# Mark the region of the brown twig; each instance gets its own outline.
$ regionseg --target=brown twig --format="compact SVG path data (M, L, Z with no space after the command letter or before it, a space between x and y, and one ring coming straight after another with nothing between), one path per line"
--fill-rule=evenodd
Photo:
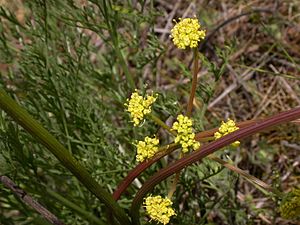
M9 188L15 195L19 197L21 201L35 209L36 211L48 221L52 224L59 225L64 225L64 223L62 222L54 215L48 210L40 204L29 195L22 189L14 183L11 179L6 176L2 176L4 175L0 176L0 181L3 183L5 187Z

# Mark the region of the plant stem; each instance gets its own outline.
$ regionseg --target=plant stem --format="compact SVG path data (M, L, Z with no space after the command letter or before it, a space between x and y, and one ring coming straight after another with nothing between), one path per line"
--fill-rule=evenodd
M131 90L129 91L131 92L135 89L135 85L134 80L128 68L127 64L120 48L119 39L119 33L116 26L118 25L116 21L118 21L117 16L117 12L112 9L112 3L111 1L103 0L92 0L90 1L97 5L104 18L105 21L111 38L114 50L119 61L122 69L125 75L128 85Z
M114 47L115 47L115 51L118 58L123 71L125 75L127 81L132 92L135 88L135 84L132 76L128 68L128 66L120 49L119 46L118 42L117 42Z
M134 179L137 177L144 171L164 156L179 148L178 144L173 143L162 147L161 146L159 151L152 159L139 164L133 169L128 174L120 183L114 193L113 196L115 200L118 200L123 192L124 192ZM215 128L210 130L197 133L195 139L198 141L204 142L210 140L215 140L215 138L211 137L218 129L219 128ZM253 120L250 120L242 122L240 122L237 124L239 128L250 126L259 122L263 121L263 119L257 119Z
M193 51L194 57L193 55L194 61L193 72L192 85L190 93L189 101L188 103L186 116L190 117L192 112L193 104L194 99L197 85L197 76L199 68L199 63L198 61L199 57L198 48L194 48Z
M199 68L199 64L198 59L199 58L198 53L198 48L194 48L193 51L193 58L194 62L193 66L193 70L192 85L190 93L189 102L188 102L186 115L189 117L190 117L192 113L193 103L195 96L196 89L197 85L197 76ZM170 199L175 191L176 191L176 187L180 177L180 172L181 171L177 172L174 178L169 191L168 194L168 198ZM180 153L179 159L183 156L183 155L184 154Z
M139 208L142 202L145 195L155 187L155 185L172 175L178 172L184 168L200 160L218 150L238 140L240 140L254 134L274 126L300 118L300 107L299 107L278 114L262 121L247 127L240 129L225 136L202 147L201 151L195 151L188 155L162 169L147 180L142 187L138 192L132 203L131 210L132 223L135 225L139 224Z
M152 113L149 114L150 119L154 121L157 124L166 130L171 134L175 136L178 134L173 130L159 118Z
M169 126L168 126L161 120L153 114L150 114L150 118L160 126L169 132L173 135L176 136L177 134L177 132L173 130L171 130ZM176 187L180 177L180 172L177 172L175 176L172 183L170 188L168 192L168 197L170 200L173 194L176 190ZM182 153L181 151L179 158L179 160L182 156Z
M42 126L34 119L31 116L27 111L20 106L0 88L0 107L20 125L47 148L62 164L64 166L76 176L79 181L112 211L121 224L131 224L129 219L121 207L115 202L110 194L105 190L91 177L89 172L85 169L83 165L79 163L65 147L52 135Z
M160 159L164 156L170 153L179 147L177 144L173 143L159 148L159 152L155 154L155 156L154 157L139 164L133 169L129 172L127 176L122 180L115 191L114 190L113 197L116 201L117 200L119 199L121 195L127 188L132 182L135 178L139 176L142 172Z

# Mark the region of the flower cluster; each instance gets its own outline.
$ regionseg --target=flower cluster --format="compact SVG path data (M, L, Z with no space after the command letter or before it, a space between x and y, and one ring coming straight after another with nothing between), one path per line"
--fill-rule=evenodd
M215 140L216 139L218 139L222 137L239 129L236 125L234 121L230 119L228 119L226 123L223 121L217 132L214 133ZM235 142L231 144L231 146L236 147L238 147L240 143L239 141L235 141Z
M199 148L200 147L200 143L196 141L195 140L195 134L192 129L192 120L186 116L184 116L181 114L182 115L178 115L177 120L179 122L175 122L172 127L172 131L173 130L177 131L177 135L175 139L175 143L180 143L182 147L182 152L185 153L189 151L187 150L191 147L195 150Z
M154 156L154 155L158 150L159 139L155 138L157 137L152 138L148 137L145 137L144 141L139 141L137 145L137 152L136 159L138 162L142 162L146 159L149 159Z
M295 188L290 192L288 193L280 205L279 210L282 218L289 219L296 219L300 218L300 190L299 188Z
M150 196L146 198L144 204L147 212L151 219L164 224L164 225L169 223L170 219L171 216L176 215L175 211L171 208L172 202L171 200L167 198L163 198L160 196L153 196L155 197Z
M179 18L179 22L178 23L174 20L176 24L171 31L171 36L169 37L173 38L173 40L174 44L180 49L184 49L187 47L193 48L197 47L200 40L205 38L205 30L200 30L200 24L197 18L191 19L193 18L184 18L186 19Z
M155 96L151 95L147 95L145 99L144 97L139 95L137 88L134 93L133 92L130 98L131 99L127 99L127 103L125 103L125 106L127 106L127 111L130 112L131 117L134 124L134 126L136 126L140 124L140 123L143 119L145 115L150 113L151 111L151 105L155 102L157 98L157 93Z

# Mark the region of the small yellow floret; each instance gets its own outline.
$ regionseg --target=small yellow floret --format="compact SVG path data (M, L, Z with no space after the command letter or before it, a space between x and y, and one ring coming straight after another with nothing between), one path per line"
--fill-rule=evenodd
M205 30L200 30L201 25L200 24L197 18L191 19L193 18L184 18L186 19L179 18L179 22L177 23L175 19L176 24L171 31L171 35L169 36L174 39L173 40L174 44L180 49L184 49L187 47L193 48L197 47L200 40L205 38L206 32Z
M155 155L155 154L158 150L159 139L155 138L145 137L144 141L139 141L137 145L137 152L136 159L138 162L142 162L146 159L149 159Z
M147 95L145 99L143 96L140 96L137 89L135 89L135 92L131 95L130 99L127 99L127 103L125 103L125 106L127 106L127 111L130 112L131 119L135 126L139 125L140 123L143 119L145 115L150 113L151 111L151 106L156 100L158 95Z
M164 224L164 225L169 223L170 219L171 216L176 215L175 211L171 208L172 204L172 202L171 200L167 198L163 198L160 196L153 196L155 197L150 196L146 198L145 197L144 207L146 208L146 212L147 212L151 219L161 223Z
M226 123L223 120L222 123L218 130L219 131L214 134L215 139L218 139L222 137L239 129L235 124L234 120L228 119ZM238 147L240 143L239 141L235 141L235 142L231 144L231 146L236 147Z
M295 188L290 192L289 192L281 203L279 209L280 213L282 218L289 219L300 219L300 190L299 188Z
M199 148L200 147L200 143L195 140L195 134L192 129L192 120L186 116L183 116L182 114L177 117L177 121L179 121L173 124L172 129L173 130L177 131L177 135L175 139L175 143L180 143L182 147L182 152L185 153L189 151L187 150L191 147L195 150Z

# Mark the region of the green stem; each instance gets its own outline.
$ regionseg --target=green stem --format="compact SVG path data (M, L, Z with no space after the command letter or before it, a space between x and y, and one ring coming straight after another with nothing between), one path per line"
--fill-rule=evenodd
M192 112L193 104L194 99L197 85L197 75L199 68L198 57L199 59L198 48L194 48L193 50L194 56L194 63L193 72L192 85L190 93L189 101L188 103L186 116L190 117Z
M31 116L27 111L20 106L10 97L4 91L0 89L0 107L20 125L27 131L32 135L46 147L67 169L71 171L84 186L90 191L113 212L121 224L125 224L129 225L130 221L129 219L121 207L115 202L110 194L105 190L91 177L89 172L83 167L61 143L34 119Z
M71 209L76 212L88 221L92 223L93 224L101 225L105 225L106 224L90 212L84 210L74 203L65 198L56 192L53 191L47 188L46 190L49 195L60 202L65 206Z
M119 61L126 78L126 79L131 90L129 91L133 91L135 89L135 85L134 80L128 68L128 66L124 57L121 51L118 38L119 34L117 28L118 23L119 19L117 18L118 16L118 12L114 11L112 8L112 3L111 1L103 0L92 0L90 1L97 5L100 11L101 12L107 26L112 42L114 50Z
M150 119L154 120L153 121L164 129L168 131L171 134L175 136L178 134L173 130L161 120L156 116L152 113L149 114Z
M132 76L128 68L128 66L120 49L119 46L118 42L115 44L114 45L115 51L118 58L123 71L125 75L127 81L131 90L133 91L135 88L135 84Z

